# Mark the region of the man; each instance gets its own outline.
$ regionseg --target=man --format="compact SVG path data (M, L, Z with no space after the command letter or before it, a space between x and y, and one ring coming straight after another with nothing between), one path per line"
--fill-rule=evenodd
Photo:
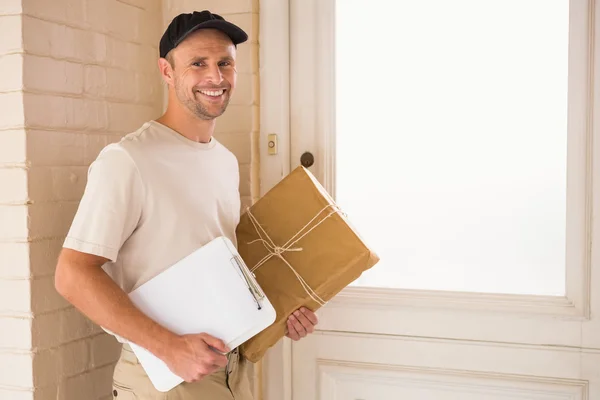
M105 147L90 167L86 189L59 258L56 273L56 287L59 293L93 321L116 336L140 345L164 361L172 370L186 381L166 394L156 391L128 345L124 343L121 357L114 371L113 397L120 399L139 399L200 400L251 399L247 374L247 363L235 349L227 349L222 341L205 333L179 336L159 325L139 311L131 302L126 294L217 236L226 236L235 243L235 230L240 218L239 177L237 158L213 137L217 117L223 114L236 87L236 47L248 39L244 30L207 11L179 15L171 23L161 39L158 65L163 79L168 86L168 108L160 118L145 123L136 131L125 136L120 142ZM315 314L307 310L298 310L288 321L288 337L297 340L312 332L317 321Z

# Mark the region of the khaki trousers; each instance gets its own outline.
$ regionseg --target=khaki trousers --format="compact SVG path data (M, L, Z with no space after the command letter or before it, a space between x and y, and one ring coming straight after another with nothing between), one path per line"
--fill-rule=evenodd
M113 378L113 400L253 400L248 378L248 370L249 362L239 355L239 351L235 349L229 355L229 364L227 368L223 368L197 382L191 383L184 382L170 391L165 393L157 391L150 381L134 353L126 343L122 350L120 358L115 367Z

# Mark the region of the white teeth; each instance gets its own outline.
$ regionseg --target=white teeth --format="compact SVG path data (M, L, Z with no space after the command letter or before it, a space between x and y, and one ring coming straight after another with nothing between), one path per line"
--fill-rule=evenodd
M203 94L210 96L216 97L221 96L224 92L224 90L221 90L217 91L199 91Z

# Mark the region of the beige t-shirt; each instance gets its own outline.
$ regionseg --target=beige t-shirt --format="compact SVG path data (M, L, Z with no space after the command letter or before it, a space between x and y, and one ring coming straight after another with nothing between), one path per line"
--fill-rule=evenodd
M214 138L208 143L196 143L155 121L149 121L136 131L126 136L118 143L111 144L104 148L89 168L87 186L63 247L105 257L111 260L102 267L127 294L217 236L225 236L236 244L235 230L240 218L239 171L236 157Z

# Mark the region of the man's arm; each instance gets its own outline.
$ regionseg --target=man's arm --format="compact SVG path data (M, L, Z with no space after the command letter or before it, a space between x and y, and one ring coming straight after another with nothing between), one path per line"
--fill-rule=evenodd
M57 291L68 301L95 323L124 338L145 348L160 358L166 357L166 350L176 339L175 335L146 316L136 308L126 294L101 268L103 264L110 261L102 257L65 248L61 252L56 270L55 283Z
M165 362L173 372L188 382L196 381L227 364L226 356L217 353L209 348L212 347L224 353L229 351L223 342L206 334L179 336L166 329L142 313L131 301L125 292L102 270L101 266L109 260L102 257L64 248L59 257L55 277L55 285L58 292L68 301L95 323L120 336L146 349Z

